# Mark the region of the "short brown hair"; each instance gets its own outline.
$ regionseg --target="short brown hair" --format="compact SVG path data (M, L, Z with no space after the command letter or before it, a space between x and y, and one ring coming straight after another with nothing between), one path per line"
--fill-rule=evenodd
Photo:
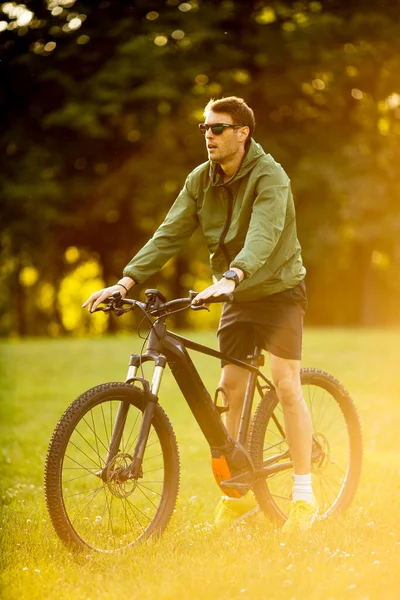
M250 132L247 141L250 141L250 139L253 135L255 127L255 119L253 111L242 98L232 96L228 97L222 98L216 100L212 99L208 102L204 110L204 116L209 111L213 111L217 113L225 113L230 114L235 125L241 125L249 127Z

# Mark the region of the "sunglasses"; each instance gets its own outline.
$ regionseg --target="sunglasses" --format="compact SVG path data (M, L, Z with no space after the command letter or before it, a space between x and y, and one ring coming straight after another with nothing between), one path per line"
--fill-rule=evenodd
M245 126L240 125L236 125L223 123L216 123L210 124L203 123L199 124L199 129L201 134L205 134L210 128L214 135L221 135L226 128L230 128L237 129Z

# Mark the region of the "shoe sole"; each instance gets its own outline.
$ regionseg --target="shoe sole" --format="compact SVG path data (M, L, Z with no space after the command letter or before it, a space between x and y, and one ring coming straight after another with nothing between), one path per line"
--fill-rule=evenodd
M247 518L256 514L260 511L260 508L261 507L257 506L252 509L241 515L236 519L230 523L228 527L231 527L236 525Z
M281 530L282 532L287 534L294 533L305 533L311 530L311 529L313 525L319 518L318 509L317 510L314 514L310 523L310 526L306 529L302 529L298 528L297 530L287 530L286 531L285 526L286 522L282 527Z

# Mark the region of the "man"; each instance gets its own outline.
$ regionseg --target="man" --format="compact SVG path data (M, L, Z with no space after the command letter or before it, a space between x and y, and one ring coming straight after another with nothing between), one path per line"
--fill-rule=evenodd
M272 376L283 409L287 438L294 466L294 481L290 516L284 527L288 531L309 529L317 513L313 497L311 483L311 457L312 435L311 419L301 392L300 366L303 318L307 302L304 281L305 274L296 230L294 205L289 179L281 166L252 139L255 123L253 112L241 98L229 97L209 102L204 110L205 122L199 126L205 137L209 160L190 173L182 190L163 223L154 235L129 263L117 284L94 293L84 304L91 311L117 290L124 296L136 283L141 283L162 267L168 259L179 251L198 226L202 228L209 250L214 283L198 294L194 300L195 304L210 297L233 293L236 302L224 305L218 332L218 339L221 352L244 360L252 352L256 343L269 351ZM247 381L247 371L232 364L224 364L220 384L229 400L229 410L226 415L226 426L232 437L237 436L241 412ZM255 507L254 497L248 495L242 499L222 498L217 511L216 524L233 521Z

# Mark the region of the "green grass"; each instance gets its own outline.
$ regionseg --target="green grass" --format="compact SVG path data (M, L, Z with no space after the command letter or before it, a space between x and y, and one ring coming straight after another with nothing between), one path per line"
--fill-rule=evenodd
M66 550L54 533L45 508L43 492L43 471L48 442L57 420L72 400L84 390L101 382L124 380L129 352L138 350L138 341L131 337L84 340L36 340L0 344L1 500L2 587L0 595L4 600L49 599L100 600L138 598L145 600L189 599L352 600L398 599L400 595L400 541L398 500L400 496L399 432L400 424L399 331L332 330L308 329L305 336L303 365L319 367L333 373L349 389L358 407L363 425L365 457L360 487L352 506L344 517L321 522L305 539L289 542L260 514L246 525L218 534L203 525L212 520L219 493L211 473L209 451L203 438L170 374L165 376L161 401L174 425L180 448L182 467L180 496L175 513L163 537L117 556L93 554L74 556ZM210 390L217 386L219 371L218 361L206 358L197 360ZM204 333L195 335L201 341L215 345L213 334Z

